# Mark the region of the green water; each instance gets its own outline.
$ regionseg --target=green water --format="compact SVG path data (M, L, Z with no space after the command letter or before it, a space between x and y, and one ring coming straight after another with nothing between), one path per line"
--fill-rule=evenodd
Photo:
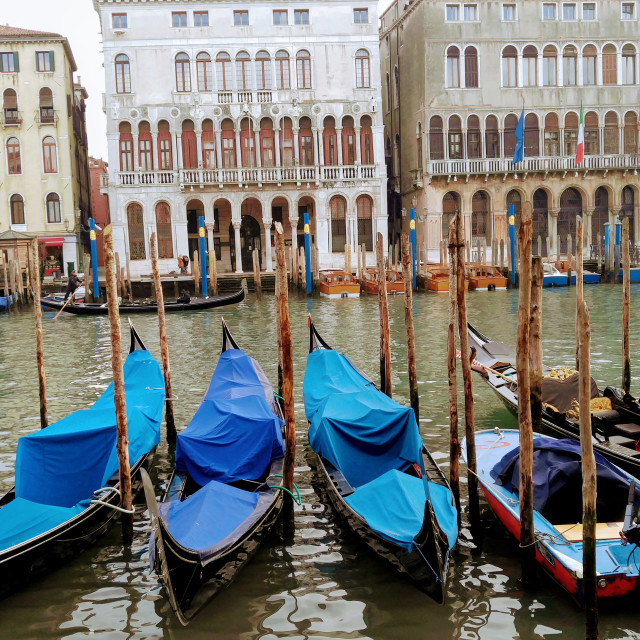
M328 343L344 352L365 372L377 380L379 332L376 297L330 301L293 296L291 302L298 449L295 481L301 489L303 505L296 509L294 541L285 546L276 532L228 590L223 592L183 631L172 616L154 574L148 571L148 519L140 504L132 547L122 548L117 526L71 563L0 603L0 637L15 640L38 638L198 638L270 640L335 639L416 640L426 638L584 638L582 614L560 588L542 575L536 592L524 592L519 585L518 549L483 507L484 537L476 545L465 527L452 560L446 605L438 606L359 545L318 497L306 437L302 388L308 340L306 314L310 309L319 331ZM111 379L108 319L45 315L44 329L49 412L52 422L77 409L89 407ZM0 492L11 488L17 438L40 427L32 315L27 312L13 316L0 315ZM422 435L444 470L448 470L448 427L446 365L447 295L421 293L414 302ZM221 345L220 310L167 316L177 424L180 430L189 422L207 387ZM584 287L592 322L592 374L600 384L618 384L621 376L621 287L600 285ZM258 301L251 295L241 305L221 311L240 346L259 361L272 383L277 378L274 298ZM575 289L544 290L543 299L544 360L549 364L571 364L575 354L574 325ZM469 320L490 336L513 344L516 332L517 292L469 293ZM408 394L403 299L390 297L394 399L408 405ZM474 378L476 428L517 425L478 378ZM600 638L640 638L640 608L601 613ZM151 352L159 359L157 319L145 315L134 317L136 327ZM632 285L632 354L640 343L639 286ZM163 442L156 459L159 483L169 477L172 453ZM632 359L632 392L640 394L640 363Z

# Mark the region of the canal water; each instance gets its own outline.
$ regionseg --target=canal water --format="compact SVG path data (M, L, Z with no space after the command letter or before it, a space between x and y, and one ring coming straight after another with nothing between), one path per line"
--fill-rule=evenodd
M347 354L357 366L377 381L379 373L379 337L377 299L371 296L355 300L309 300L293 294L291 304L298 451L295 477L304 501L296 510L294 540L283 545L280 533L275 532L233 584L208 605L184 631L174 619L157 580L148 568L148 519L143 503L139 503L133 546L123 549L117 525L73 562L0 602L0 638L15 640L49 638L174 638L234 640L372 639L376 640L550 638L584 638L582 613L558 586L542 575L535 593L524 591L519 584L518 549L483 505L483 538L474 542L465 527L451 564L445 606L438 606L361 546L321 499L307 441L302 392L308 340L306 315L309 310L326 342ZM259 301L252 295L233 308L167 316L176 419L180 429L188 424L206 389L221 347L220 315L225 318L239 345L259 361L273 384L277 377L274 297L268 296ZM44 339L49 415L54 421L74 410L89 407L111 380L108 318L45 315ZM17 438L39 428L39 409L32 313L0 316L0 492L11 488ZM446 365L447 295L419 294L414 302L422 436L442 466L448 473L448 423ZM592 322L592 374L600 384L618 384L621 376L621 286L601 285L584 287ZM543 291L544 362L555 366L573 363L575 288ZM490 337L515 343L518 291L469 293L469 320ZM409 404L403 298L390 298L394 399ZM474 378L476 428L516 427L516 423L478 377ZM601 639L640 638L640 606L600 614ZM156 316L134 316L136 327L151 352L160 359ZM163 441L155 460L158 486L165 482L170 472L173 453ZM632 350L640 346L640 285L632 285ZM640 394L640 362L632 358L632 393Z

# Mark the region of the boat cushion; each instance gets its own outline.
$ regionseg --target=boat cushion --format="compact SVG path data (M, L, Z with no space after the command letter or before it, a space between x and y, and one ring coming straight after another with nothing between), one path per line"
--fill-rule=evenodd
M62 524L83 511L88 503L71 507L63 507L39 504L22 498L17 498L0 508L0 550L5 550L38 536Z
M563 380L556 378L543 378L542 383L542 393L544 402L551 405L561 413L565 413L572 409L572 400L578 400L579 392L579 374L576 373ZM600 394L595 380L591 377L591 398L597 398Z
M216 545L229 536L248 520L256 508L260 496L260 492L248 492L213 480L183 501L175 501L161 505L161 514L170 533L179 544L186 548L198 551L203 551ZM238 536L247 528L243 527L238 532Z
M615 424L615 430L619 433L636 441L640 439L640 424L627 423L625 424Z

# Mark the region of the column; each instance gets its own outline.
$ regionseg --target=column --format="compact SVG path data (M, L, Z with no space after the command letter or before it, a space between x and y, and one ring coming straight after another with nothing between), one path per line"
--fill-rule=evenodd
M133 170L135 171L139 170L139 145L138 136L137 132L132 134L133 140L132 146L133 146L132 152L133 160Z
M314 165L317 167L319 163L319 153L318 134L318 130L314 128L313 130L312 128L313 149Z
M561 49L558 53L556 60L556 70L557 86L559 87L564 86L563 75L563 58Z
M577 66L576 70L577 76L577 86L583 86L583 57L581 52L579 49L577 56Z
M317 148L318 146L317 163L315 163L319 166L324 166L324 157L325 159L324 153L323 130L318 128L317 133L317 142L318 140ZM322 177L319 174L318 178Z
M604 154L604 126L601 124L599 127L598 135L599 137L599 153L600 155Z
M291 215L289 218L291 229L291 248L292 252L297 250L297 232L298 216L293 217Z
M211 251L214 249L214 241L213 234L214 226L214 222L205 222L205 227L207 232L208 246L208 250ZM205 214L206 216L206 211Z
M523 58L521 52L518 52L517 59L517 87L523 87Z
M262 162L260 144L260 128L256 127L254 130L254 150L256 165L258 168L262 168Z
M241 222L237 220L233 220L232 222L234 230L235 246L235 258L236 262L235 267L235 273L239 274L243 273L242 265L241 252L241 243L240 236Z
M222 163L222 153L221 134L220 130L215 130L215 144L216 154L217 168L222 168L223 164Z
M537 79L536 79L538 88L543 86L543 54L540 50L537 57Z
M354 143L355 145L355 165L359 165L361 161L361 127L355 127L354 132L355 130L355 139Z
M183 166L182 149L182 143L181 134L177 132L176 137L176 148L174 156L176 157L177 165L177 170L181 170Z
M271 233L272 217L263 217L263 221L265 241L265 263L267 273L273 273L272 255L271 238Z
M591 248L593 240L592 237L592 216L593 210L592 209L588 210L583 210L583 256L587 255L586 256L587 260L590 256Z
M151 135L152 139L152 147L151 152L152 162L152 166L156 168L156 170L160 170L159 161L159 156L157 143L158 133L152 131Z
M240 142L240 133L238 129L235 129L235 136L236 158L236 164L239 169L242 167L242 152Z
M274 131L275 161L275 165L279 170L281 167L280 141L280 129L276 127Z
M459 86L462 88L466 87L465 64L465 57L464 50L462 47L461 50L459 60L459 76L460 82Z
M202 168L203 164L202 157L203 159L202 152L202 129L196 129L195 134L196 132L196 164L198 168Z
M337 165L343 165L342 144L342 128L336 128L337 142Z
M294 165L297 166L300 164L299 157L299 128L294 128L293 130L294 142L293 140L294 148Z
M617 61L617 69L616 67L617 75L617 80L616 78L617 85L621 85L622 83L622 54L620 50L619 49L616 55Z
M551 250L554 255L557 253L557 221L559 210L557 209L548 209L548 234L550 237L550 244Z
M601 87L602 83L602 54L601 49L598 49L596 58L596 85Z

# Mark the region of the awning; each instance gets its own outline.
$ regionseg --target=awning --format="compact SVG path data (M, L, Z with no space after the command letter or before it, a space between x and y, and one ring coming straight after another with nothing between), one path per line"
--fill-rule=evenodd
M56 247L63 246L64 242L64 238L58 237L53 238L38 238L38 242L44 244L45 246L49 246Z

